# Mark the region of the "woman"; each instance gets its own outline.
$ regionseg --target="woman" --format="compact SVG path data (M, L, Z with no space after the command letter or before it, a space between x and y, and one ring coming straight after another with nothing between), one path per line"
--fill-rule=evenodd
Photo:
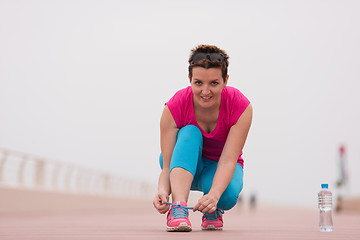
M191 231L192 229L188 216L187 202L190 190L202 191L204 195L198 201L193 210L197 210L203 213L201 226L203 230L221 230L223 226L222 214L235 206L239 194L243 186L243 165L242 152L252 120L252 108L248 99L237 89L226 86L228 81L228 56L225 51L211 45L201 45L193 49L189 61L189 74L190 86L177 92L166 104L160 121L161 139L161 148L160 163L162 170L159 178L158 191L153 202L155 208L162 214L168 212L167 219L167 231ZM172 195L172 203L168 203L170 194Z

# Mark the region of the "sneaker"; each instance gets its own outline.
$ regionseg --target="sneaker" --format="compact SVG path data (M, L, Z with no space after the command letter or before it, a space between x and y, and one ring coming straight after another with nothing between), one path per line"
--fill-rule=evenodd
M187 203L182 201L179 201L175 204L170 204L172 203L168 204L173 206L171 208L169 211L167 217L167 231L172 232L174 231L187 232L192 230L192 227L188 217L188 210Z
M224 211L219 209L215 209L217 210L213 213L204 213L202 218L202 222L201 226L202 230L222 230L223 228L223 223L222 214L224 214Z

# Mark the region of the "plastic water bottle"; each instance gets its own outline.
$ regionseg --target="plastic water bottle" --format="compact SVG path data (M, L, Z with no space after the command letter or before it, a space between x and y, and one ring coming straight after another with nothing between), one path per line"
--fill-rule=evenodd
M328 184L321 184L321 190L318 194L318 206L320 210L319 225L319 227L320 231L325 232L330 232L333 230L332 213L332 194L330 190L328 190Z

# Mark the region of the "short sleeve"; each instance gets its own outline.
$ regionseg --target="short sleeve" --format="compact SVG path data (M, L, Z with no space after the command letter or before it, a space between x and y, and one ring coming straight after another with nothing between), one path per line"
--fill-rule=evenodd
M173 117L176 124L179 129L184 126L185 116L185 110L187 106L187 98L188 92L190 87L180 90L174 94L174 96L164 105L167 105Z
M230 116L230 124L233 125L237 122L239 118L248 106L250 103L250 102L247 97L242 94L239 90L235 88L231 88L229 92L229 98L231 107Z

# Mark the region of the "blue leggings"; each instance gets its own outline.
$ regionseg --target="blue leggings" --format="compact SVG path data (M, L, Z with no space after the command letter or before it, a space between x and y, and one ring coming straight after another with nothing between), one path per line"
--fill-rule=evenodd
M177 136L177 141L173 151L170 166L170 173L173 168L179 167L185 169L191 173L194 177L191 187L191 190L201 191L206 195L210 190L217 167L218 162L202 158L202 153L203 137L200 130L195 125L189 125L180 129ZM227 210L231 209L236 205L238 197L243 187L243 167L237 162L233 178L219 200L217 207L218 209ZM163 159L161 154L159 159L161 168L163 167Z

